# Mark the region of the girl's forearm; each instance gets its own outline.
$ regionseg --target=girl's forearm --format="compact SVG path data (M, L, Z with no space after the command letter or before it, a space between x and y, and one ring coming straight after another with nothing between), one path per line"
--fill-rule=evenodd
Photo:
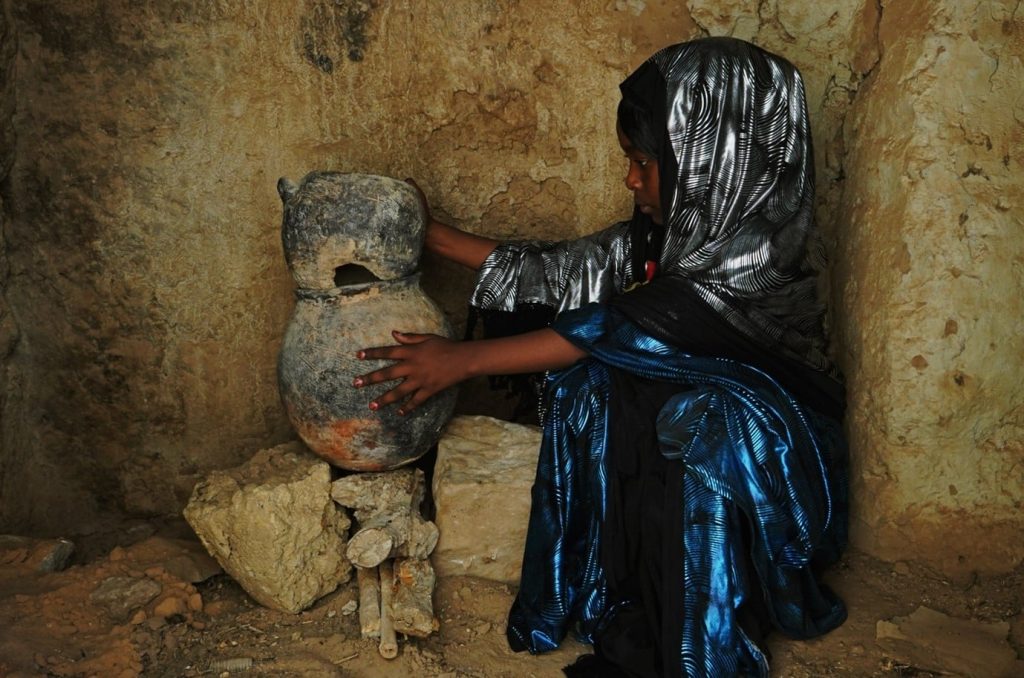
M461 368L465 373L463 378L488 375L499 375L538 372L567 367L589 355L550 329L544 329L514 336L466 342L462 344L465 361Z
M472 269L477 270L498 244L498 241L462 231L447 224L431 219L426 230L425 247L430 251Z

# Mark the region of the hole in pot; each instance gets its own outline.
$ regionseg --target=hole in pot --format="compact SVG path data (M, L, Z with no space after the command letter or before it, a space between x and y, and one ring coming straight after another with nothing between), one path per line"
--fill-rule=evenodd
M355 264L346 264L335 269L334 281L335 287L339 287L376 282L381 280L365 267Z

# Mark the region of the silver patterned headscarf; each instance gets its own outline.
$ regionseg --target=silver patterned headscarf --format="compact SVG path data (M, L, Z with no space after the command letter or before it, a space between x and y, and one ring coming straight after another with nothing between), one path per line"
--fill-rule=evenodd
M581 239L559 242L516 242L499 245L480 268L470 306L482 313L518 315L525 309L545 308L556 314L593 302L612 302L643 326L642 317L660 315L668 298L677 308L667 309L685 324L688 311L682 296L696 296L730 327L773 354L838 377L825 351L822 305L817 302L817 274L825 262L811 215L814 192L811 140L801 77L792 64L751 44L731 38L707 38L668 47L654 55L621 84L624 104L642 119L648 133L630 141L658 159L664 229L650 224L650 218L636 210L632 219ZM653 233L659 272L651 283L622 294L642 281Z
M824 310L817 301L816 277L825 260L813 221L813 155L802 80L794 65L749 43L732 38L707 38L669 47L651 57L646 67L656 67L664 82L665 150L659 163L665 231L659 266L662 275L678 276L727 321L748 336L822 371L835 372L825 353L821 321ZM642 68L621 85L626 98Z

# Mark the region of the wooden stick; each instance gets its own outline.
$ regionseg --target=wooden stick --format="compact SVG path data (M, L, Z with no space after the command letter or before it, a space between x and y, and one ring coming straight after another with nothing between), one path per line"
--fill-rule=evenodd
M380 616L380 636L379 651L382 657L389 659L395 658L398 653L397 640L391 617L391 598L394 585L393 578L393 565L391 561L386 561L379 566L381 599Z
M359 615L361 634L361 638L380 638L380 613L381 609L380 602L380 581L377 567L367 569L357 568L357 580L359 592Z

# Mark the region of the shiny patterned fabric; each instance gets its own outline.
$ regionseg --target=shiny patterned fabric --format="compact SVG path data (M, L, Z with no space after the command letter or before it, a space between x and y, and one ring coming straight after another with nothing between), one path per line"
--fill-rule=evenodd
M675 177L661 176L662 185L671 187L661 270L685 278L701 296L740 330L799 358L818 369L832 369L825 352L814 279L825 258L813 227L813 155L802 80L792 64L751 44L730 38L710 38L668 48L650 58L666 80L667 132L678 170Z
M508 632L513 646L539 652L555 648L571 628L584 642L592 642L603 620L623 601L609 601L599 555L609 469L606 465L608 366L680 385L680 391L659 412L657 428L663 456L678 462L678 472L684 474L682 541L686 547L678 584L685 589L684 632L678 641L679 666L665 668L665 675L694 676L767 675L768 663L758 646L746 636L737 619L738 608L751 596L766 595L774 625L791 637L808 639L838 626L846 618L843 603L817 582L811 567L834 562L845 542L845 451L837 423L805 410L763 372L729 360L692 357L654 339L620 315L596 303L562 316L554 328L594 358L551 377L549 410L535 485L520 590L510 615ZM750 558L741 549L741 518L753 526L754 536Z
M656 67L665 81L667 138L674 161L661 175L666 231L659 266L660 275L678 277L742 333L814 368L839 376L826 354L822 327L823 307L817 302L816 277L826 258L813 223L813 156L802 81L798 71L788 62L749 43L729 38L708 38L670 47L654 55L644 67ZM512 311L520 303L545 303L559 311L611 297L642 276L629 267L628 223L621 223L593 236L563 243L501 244L483 264L470 304L477 308ZM625 96L629 96L630 78L621 85Z
M593 235L573 241L504 243L496 247L480 268L475 289L469 303L476 308L510 312L521 306L535 304L550 306L559 312L575 308L596 301L605 300L632 284L630 231L628 222L621 222Z

